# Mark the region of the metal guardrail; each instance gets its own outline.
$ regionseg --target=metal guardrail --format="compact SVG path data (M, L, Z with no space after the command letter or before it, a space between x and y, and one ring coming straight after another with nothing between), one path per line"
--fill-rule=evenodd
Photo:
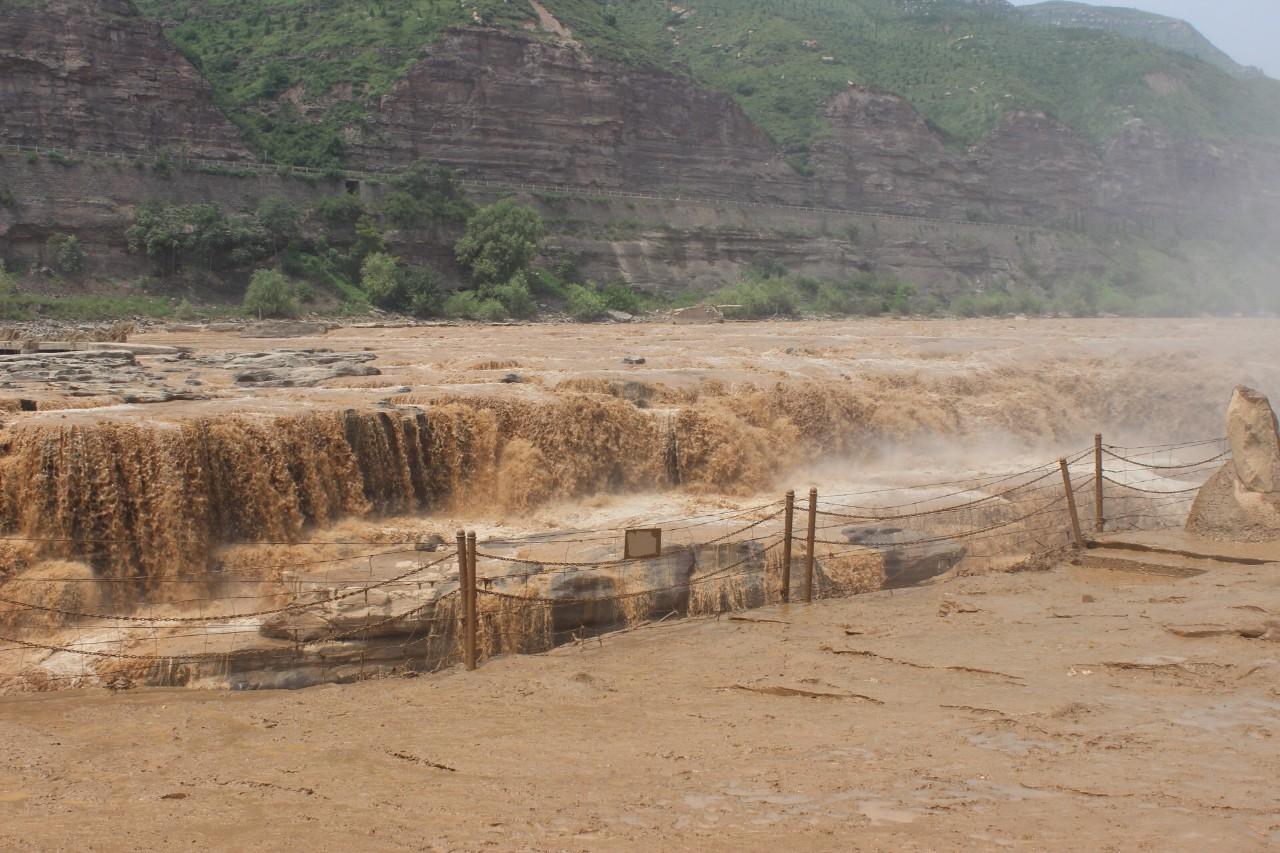
M881 220L1019 231L1030 231L1050 227L1037 224L1019 224L896 213L859 209L763 202L729 198L674 195L585 186L548 184L461 177L457 179L458 185L481 189L551 193L577 197L604 197L710 206L733 207L873 218ZM245 172L285 176L301 175L340 180L358 180L385 184L396 179L401 172L333 169L277 164L265 161L219 160L178 156L172 161L175 168L194 168L228 173ZM1 152L54 156L81 161L89 159L122 162L138 162L143 158L121 152L0 144Z

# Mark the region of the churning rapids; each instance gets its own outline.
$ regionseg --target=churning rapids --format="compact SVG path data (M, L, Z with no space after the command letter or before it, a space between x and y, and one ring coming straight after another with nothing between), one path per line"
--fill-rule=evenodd
M704 517L775 501L786 488L836 493L954 480L1025 468L1089 446L1096 431L1115 441L1146 445L1218 436L1222 406L1239 382L1280 397L1280 322L1199 320L876 321L663 325L349 328L289 339L243 337L236 331L157 331L129 341L158 349L118 355L105 376L72 353L7 357L0 448L0 599L51 602L45 637L84 639L87 629L67 612L147 612L178 616L209 602L209 577L238 577L238 613L286 598L289 565L363 560L376 546L417 545L466 525L490 540L561 531L644 526L659 519ZM81 672L46 648L45 672ZM0 616L30 632L34 619L14 607ZM119 626L99 621L91 626L105 644Z

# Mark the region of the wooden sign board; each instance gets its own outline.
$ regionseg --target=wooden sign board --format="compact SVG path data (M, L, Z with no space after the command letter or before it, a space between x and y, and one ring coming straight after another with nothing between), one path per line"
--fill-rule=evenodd
M627 529L625 535L624 559L636 559L662 556L662 530L658 528L650 528L646 529Z

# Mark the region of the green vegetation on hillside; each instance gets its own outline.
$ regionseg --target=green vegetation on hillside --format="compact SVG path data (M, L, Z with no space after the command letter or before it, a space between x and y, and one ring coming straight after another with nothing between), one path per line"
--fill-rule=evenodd
M969 144L988 134L1006 112L1022 109L1044 110L1097 141L1107 139L1133 116L1156 121L1176 132L1209 136L1280 136L1280 83L1266 78L1242 79L1184 53L1103 30L1045 25L1011 7L975 5L953 0L701 0L543 0L547 7L596 55L675 71L731 95L802 167L809 148L823 133L820 106L852 82L900 93L954 144ZM331 168L343 161L346 138L364 133L372 106L447 27L465 25L519 26L535 18L528 0L375 0L359 4L326 0L138 0L212 82L219 102L265 156L287 163Z
M1095 140L1107 139L1133 116L1156 121L1177 132L1207 135L1280 135L1280 84L1270 80L1240 81L1193 57L1108 32L1038 26L1005 6L975 6L954 0L940 0L928 5L890 0L691 0L677 8L662 0L629 0L590 10L580 2L549 0L548 7L576 16L607 9L616 15L619 27L709 85L733 95L753 118L791 152L802 153L822 132L819 107L851 82L901 93L951 141L968 145L990 132L1005 112L1022 109L1045 110ZM600 40L598 50L607 51L610 43Z
M504 24L526 19L533 10L504 0L376 0L354 3L343 0L138 0L138 7L163 24L169 37L212 83L218 102L265 156L278 162L324 168L342 163L345 130L363 128L369 106L412 66L422 48L448 27L475 23Z
M1257 72L1239 64L1186 21L1128 7L1095 5L1069 0L1048 0L1018 9L1026 19L1041 25L1100 29L1148 42L1196 57L1236 76L1251 76Z

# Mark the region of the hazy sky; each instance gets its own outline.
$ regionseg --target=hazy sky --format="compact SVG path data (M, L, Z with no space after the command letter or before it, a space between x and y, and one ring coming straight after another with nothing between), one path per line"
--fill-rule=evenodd
M1092 5L1127 6L1187 20L1239 63L1262 67L1270 76L1280 78L1280 53L1276 46L1280 36L1280 0L1122 0L1118 2L1096 2ZM1037 0L1012 0L1017 5L1028 5Z

